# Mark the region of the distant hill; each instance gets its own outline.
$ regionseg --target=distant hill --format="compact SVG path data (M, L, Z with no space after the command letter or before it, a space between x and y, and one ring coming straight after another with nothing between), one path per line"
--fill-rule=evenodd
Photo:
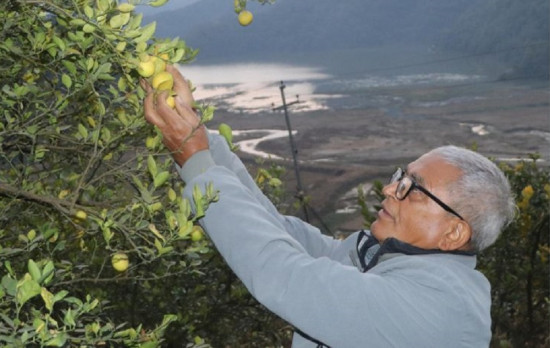
M484 1L477 6L469 8L461 14L453 24L445 30L439 44L445 48L476 54L494 51L499 52L502 59L510 64L512 70L508 74L510 78L525 76L542 77L548 79L549 75L550 49L549 41L550 37L550 1L546 0L494 0L490 1Z
M190 45L200 48L202 58L213 59L223 54L224 59L265 56L290 52L294 53L365 47L401 43L426 43L433 42L442 30L468 8L483 0L455 0L451 1L435 0L348 0L344 1L324 0L278 0L272 5L259 6L252 2L255 21L246 29L237 24L231 1L209 0L202 0L179 11L167 12L149 18L157 21L158 26L157 33L161 36L178 36L184 38Z
M336 51L386 46L419 45L463 53L476 54L548 40L548 0L347 0L343 1L327 0L277 0L274 4L261 6L254 2L248 2L256 20L248 27L244 28L237 24L232 0L201 0L182 9L160 13L146 18L147 21L157 21L157 35L163 37L181 37L190 45L200 50L199 61L216 63L234 61L275 60L279 57L329 55ZM548 48L545 53L538 49L535 53L531 50L507 52L504 58L512 67L529 66L535 76L539 74L544 57L548 63Z

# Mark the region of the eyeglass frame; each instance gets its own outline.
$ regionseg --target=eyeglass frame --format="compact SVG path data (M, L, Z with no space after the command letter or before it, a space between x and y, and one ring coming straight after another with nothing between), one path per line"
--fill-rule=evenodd
M398 167L392 176L389 183L392 184L398 182L395 192L395 197L401 201L405 199L414 188L418 189L435 202L442 208L446 211L454 215L460 219L464 221L466 220L463 217L424 187L417 183L415 179L407 175L406 172L402 168ZM399 188L405 177L411 181L411 184L409 188L400 199Z

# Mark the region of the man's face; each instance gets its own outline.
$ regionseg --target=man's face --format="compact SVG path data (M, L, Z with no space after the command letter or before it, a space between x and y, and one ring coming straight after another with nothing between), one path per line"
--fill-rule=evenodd
M381 242L387 238L392 237L415 246L427 249L436 249L443 234L449 229L450 223L454 217L443 209L443 208L421 191L414 189L402 200L398 200L395 195L396 188L400 181L383 187L383 192L386 197L382 203L382 209L378 212L378 216L371 226L371 233ZM409 176L445 203L450 203L449 194L446 189L446 185L455 181L460 177L460 170L456 167L445 162L437 155L427 153L407 166L405 175Z

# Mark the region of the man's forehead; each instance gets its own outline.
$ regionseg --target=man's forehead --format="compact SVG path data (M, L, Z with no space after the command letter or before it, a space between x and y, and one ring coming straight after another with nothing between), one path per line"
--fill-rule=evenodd
M458 178L460 171L456 166L450 164L437 155L431 153L427 153L416 160L410 163L406 167L406 173L418 183L420 184L424 184L428 183L435 184L442 181L444 182L453 181Z
M413 179L419 184L424 184L425 182L424 178L416 171L414 169L414 165L412 170L410 167L411 167L411 164L410 164L406 166L405 171L406 174Z

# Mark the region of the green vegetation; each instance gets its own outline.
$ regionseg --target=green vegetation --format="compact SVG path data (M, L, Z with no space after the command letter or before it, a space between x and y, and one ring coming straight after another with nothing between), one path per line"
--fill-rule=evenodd
M0 214L0 345L6 347L41 346L86 346L115 345L150 347L165 345L203 346L206 340L217 343L232 342L236 345L249 341L264 342L269 336L260 331L267 327L278 337L285 337L272 322L273 318L254 302L212 249L208 241L193 234L193 227L204 212L191 215L189 203L181 198L182 183L173 170L173 162L162 146L160 135L143 119L138 69L144 56L154 57L167 63L188 63L197 53L180 40L155 38L155 23L141 26L141 16L132 10L141 2L119 3L114 0L47 0L41 1L7 0L0 3L0 14L3 24L0 37ZM212 187L195 188L194 199L204 211L217 196ZM204 123L212 117L212 108L199 106ZM160 6L165 0L143 0L143 5Z
M487 276L492 285L493 347L517 347L521 346L538 347L548 346L550 335L549 299L550 289L549 283L550 209L550 173L547 168L537 167L536 156L530 161L523 161L515 166L501 165L509 179L516 197L519 212L514 222L504 230L495 244L480 255L478 268Z

